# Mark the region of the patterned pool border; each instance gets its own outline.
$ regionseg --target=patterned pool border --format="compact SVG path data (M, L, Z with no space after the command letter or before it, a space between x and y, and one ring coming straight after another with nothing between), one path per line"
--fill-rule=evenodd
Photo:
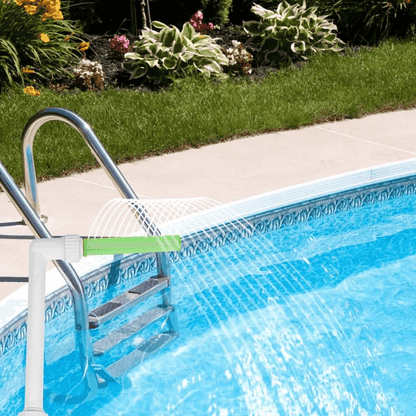
M416 193L416 173L409 176L337 192L329 195L317 197L303 202L296 202L260 213L254 214L245 218L244 226L235 221L228 223L228 228L233 225L231 232L224 226L217 226L205 232L201 231L182 238L182 247L180 252L169 252L170 260L175 263L189 257L233 243L243 238L248 238L282 228L291 226L314 219L382 202ZM152 254L134 254L120 259L81 276L87 299L91 299L101 294L109 288L113 288L140 275L157 269L155 258ZM0 330L0 358L19 344L26 336L27 309ZM64 286L46 297L45 319L47 323L73 308L73 303L68 287Z

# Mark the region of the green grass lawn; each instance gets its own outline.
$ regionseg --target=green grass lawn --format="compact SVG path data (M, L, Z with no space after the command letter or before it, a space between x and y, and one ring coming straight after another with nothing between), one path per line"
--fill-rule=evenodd
M7 90L0 95L0 159L17 183L21 186L23 181L21 147L21 135L28 120L40 110L50 107L62 107L78 113L90 126L116 163L221 141L330 121L359 117L366 114L416 107L416 43L412 40L390 39L372 50L362 50L355 56L350 55L326 54L311 57L302 70L286 69L271 74L260 83L227 81L219 84L188 79L181 87L158 93L106 89L100 92L80 92L76 94L59 95L47 89L41 89L41 96L25 95L21 87ZM80 135L72 128L62 122L52 121L40 127L34 146L36 172L39 181L87 170L98 165Z

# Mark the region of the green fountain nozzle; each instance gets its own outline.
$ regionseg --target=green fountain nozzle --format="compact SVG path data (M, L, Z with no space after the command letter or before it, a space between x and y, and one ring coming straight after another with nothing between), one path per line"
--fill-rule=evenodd
M83 240L83 256L85 257L89 255L103 255L128 254L158 252L180 251L181 245L181 239L179 235L170 235L166 236L131 237L115 237L91 239L88 238Z

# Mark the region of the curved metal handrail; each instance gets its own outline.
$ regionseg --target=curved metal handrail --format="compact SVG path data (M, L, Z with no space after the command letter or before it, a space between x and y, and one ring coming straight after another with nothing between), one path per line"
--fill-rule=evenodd
M25 184L26 198L0 161L0 183L18 211L35 236L39 238L53 238L40 219L40 212L35 169L33 155L33 143L37 130L45 123L53 120L62 121L71 126L80 133L94 156L111 179L121 194L128 199L139 199L90 127L81 117L69 110L61 108L48 108L38 112L29 120L24 129L22 136L23 165ZM96 366L93 361L91 341L89 331L88 308L81 280L71 264L61 260L53 260L53 262L63 276L70 289L74 303L77 343L80 353L80 359L86 385L86 394L81 398L90 400L98 393L98 382L94 370ZM147 233L153 236L161 236L160 231L152 221L143 206L131 206L132 211ZM159 276L170 277L170 266L167 253L156 253L158 273Z
M40 215L40 211L37 187L36 175L33 157L33 143L35 135L40 126L49 121L55 120L62 121L77 130L83 138L93 155L110 178L123 197L129 199L139 199L131 187L113 161L95 134L89 124L82 119L79 115L67 109L52 107L40 111L32 117L26 125L23 132L22 139L23 166L24 174L26 196L29 202L35 210ZM132 211L147 233L153 236L160 236L161 234L159 230L151 220L149 215L143 206L131 206ZM158 269L158 275L169 277L170 273L169 261L166 253L156 253Z

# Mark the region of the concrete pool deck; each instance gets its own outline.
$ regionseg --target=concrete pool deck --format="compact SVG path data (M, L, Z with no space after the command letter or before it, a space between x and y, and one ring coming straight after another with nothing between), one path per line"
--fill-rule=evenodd
M204 147L117 165L138 196L146 196L158 199L207 197L224 204L267 192L364 168L415 158L416 154L416 109L411 109L366 116L360 119L346 120L316 125L293 130L243 138ZM52 235L78 234L86 236L102 207L113 198L122 198L102 168L38 184L38 189L41 213L49 218L46 226ZM0 239L0 276L28 276L28 249L31 239ZM4 192L0 192L0 223L16 222L22 219ZM28 236L32 235L28 227L20 226L0 227L0 237L13 235ZM0 282L0 301L25 284ZM47 270L54 268L53 262L48 262Z

